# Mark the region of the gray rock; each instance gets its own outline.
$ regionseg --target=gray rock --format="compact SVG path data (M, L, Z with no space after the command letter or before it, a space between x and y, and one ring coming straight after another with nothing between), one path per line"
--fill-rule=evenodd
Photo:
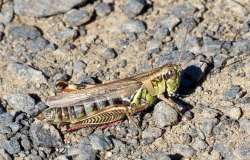
M73 68L73 70L75 74L80 73L81 73L86 69L87 65L86 63L80 60L79 60L75 62Z
M118 63L118 67L121 68L125 68L126 67L128 62L126 61L128 60L124 59L122 60Z
M3 149L0 149L0 159L3 160L12 160L11 156Z
M236 155L242 160L249 160L250 158L250 141L247 141L242 143L238 146L237 147L235 151L235 155Z
M153 39L147 42L147 49L149 53L155 53L160 51L161 43L161 41Z
M4 114L0 114L0 133L3 134L12 134L17 132L21 127L21 126L13 122L14 118L10 113L2 113Z
M3 98L8 102L8 105L16 111L22 111L32 115L35 107L35 100L31 97L29 95L23 94L10 94L12 95L8 95Z
M96 160L96 151L93 150L89 140L88 138L84 138L80 141L79 146L79 159L84 160Z
M145 145L146 144L152 143L155 139L159 138L162 134L162 130L158 128L154 127L149 127L151 128L146 128L142 133L142 137Z
M13 2L11 1L6 1L5 3L1 5L0 19L0 23L7 24L12 20L14 15Z
M219 152L222 156L224 159L232 160L237 159L235 155L233 154L233 150L235 150L234 148L230 147L229 147L225 144L219 141L217 143L216 141L214 145L213 146L213 150Z
M21 146L22 146L24 150L30 150L32 147L31 143L26 135L25 135L21 137Z
M28 158L32 160L42 160L42 158L40 156L36 155L29 155Z
M168 106L168 104L163 101L160 102L155 105L155 106L153 114L153 118L157 126L158 127L162 128L166 126L170 126L178 122L178 114L172 107Z
M9 63L7 67L7 70L10 74L18 79L23 81L36 83L43 84L47 84L47 80L44 76L42 72L31 67L25 64L18 63L12 62L13 63Z
M73 27L79 26L86 23L90 21L92 15L93 14L89 12L84 9L78 9L80 10L74 9L71 10L64 15L64 21L68 24Z
M170 35L170 32L168 28L163 26L158 26L160 27L157 27L154 34L153 35L154 39L163 40L165 37L166 39L166 36Z
M46 123L38 122L40 121L36 121L32 123L29 131L30 137L33 143L36 147L58 147L62 146L62 141L61 137L59 133L53 126Z
M145 157L144 160L171 160L170 156L167 154L168 153L157 151L159 152L150 153L150 155Z
M181 28L185 28L185 30L188 30L186 31L191 32L196 26L197 28L198 23L197 23L195 18L193 17L186 17L188 18L183 18L181 24L178 26Z
M190 158L191 157L196 153L194 149L190 146L189 145L175 144L173 147L174 152L175 152L187 158Z
M220 53L221 51L222 46L223 42L219 41L220 40L215 39L212 37L208 36L204 36L203 39L203 51L204 51L206 55L211 56L213 56Z
M22 39L26 40L28 39L32 39L32 40L37 38L41 36L42 34L36 27L27 25L19 25L15 26L11 26L8 30L8 37L9 35L12 39L16 40L14 39Z
M214 127L219 123L219 120L216 118L209 118L211 119L207 118L209 119L204 119L202 122L201 126L200 127L203 132L204 133L206 137L210 137L212 135Z
M106 16L111 13L112 10L110 5L107 3L100 3L96 5L95 10L97 15L102 17L105 16Z
M191 3L186 3L178 5L171 9L170 14L171 14L179 18L183 18L193 16L193 14L197 11L197 7L196 9Z
M89 136L90 142L92 146L93 149L96 150L104 151L107 150L111 150L113 147L111 140L107 137L103 135L102 135L93 134Z
M227 100L233 100L237 98L239 98L240 91L242 90L240 86L238 85L232 85L231 88L230 88L224 92L224 99Z
M244 54L249 55L250 53L250 40L248 39L243 39L238 41L237 41L233 43L232 50L230 53L234 56L240 56L238 55Z
M105 59L113 59L117 57L117 54L113 48L106 48L103 50L102 57Z
M3 148L10 154L16 154L20 152L21 151L21 147L18 141L16 141L18 140L13 138L3 144Z
M44 17L54 15L60 13L64 13L69 10L73 7L79 4L85 3L88 0L14 0L14 9L16 14L27 16L38 17Z
M159 23L160 25L167 28L171 31L175 28L173 27L175 27L180 23L180 19L177 17L173 15L169 15L171 16L166 16L161 19Z
M222 54L217 54L213 57L214 67L216 69L222 69L220 68L224 66L223 65L227 62L225 61L230 57L228 55Z
M0 32L4 32L5 28L5 25L2 23L0 23Z
M123 12L129 17L134 17L140 14L145 7L146 5L146 1L144 0L128 0L125 6L124 7Z
M63 30L55 33L55 37L63 43L70 41L73 41L78 35L76 30L68 28L66 28Z
M208 144L205 144L207 143L203 140L199 138L196 138L193 144L192 145L193 148L197 151L201 152L205 150L208 146Z
M143 21L132 19L129 20L122 25L121 28L122 32L129 33L140 33L145 32L146 28L146 26Z
M244 130L247 134L250 134L250 119L245 118L241 118L239 121L240 125L240 128Z
M28 49L33 52L38 52L46 49L49 44L49 41L42 37L39 37L33 40L28 41L27 46Z

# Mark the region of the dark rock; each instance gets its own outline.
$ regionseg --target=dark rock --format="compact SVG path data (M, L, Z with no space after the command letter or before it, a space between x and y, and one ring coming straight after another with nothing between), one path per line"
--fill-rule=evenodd
M8 36L10 36L13 40L18 39L22 39L26 40L28 39L32 39L32 40L37 38L41 36L42 34L36 27L27 25L16 25L18 26L13 26L9 28L8 32Z
M195 153L195 150L190 146L188 145L176 144L173 146L173 150L177 153L187 158L188 158L192 157Z
M100 17L107 16L109 13L110 15L110 13L112 10L110 5L106 3L100 3L96 5L95 10L98 16L102 16Z
M12 160L11 156L3 149L0 149L0 159L3 160Z
M47 80L44 76L42 72L31 67L25 64L17 63L13 62L15 63L9 63L7 69L8 72L18 79L22 80L23 81L36 83L43 84L41 83L47 84Z
M105 59L113 59L117 57L117 54L113 48L106 48L103 50L102 57Z
M69 10L73 7L79 4L85 3L88 0L24 0L26 1L20 0L14 0L14 7L15 13L19 14L20 15L36 17L45 17L53 15L60 13L63 13Z
M101 135L93 134L89 136L90 141L90 145L91 144L93 149L96 150L104 151L107 150L111 150L113 147L111 140L107 137L103 135Z
M146 26L143 21L132 19L129 20L123 24L121 28L122 32L129 33L140 33L145 32L146 28Z
M176 6L171 9L170 14L171 14L179 18L183 18L193 16L193 14L198 10L190 3L183 3L185 4L181 4Z
M148 144L152 143L155 139L159 138L162 134L162 130L158 128L154 127L149 127L151 128L146 128L142 133L142 137L144 142L142 143L147 144Z
M161 19L159 23L160 25L164 27L169 29L171 31L180 23L180 19L178 17L171 15L170 16L166 16Z
M233 100L237 98L239 98L240 94L241 89L242 90L240 86L238 85L234 85L232 86L231 87L231 88L225 91L224 94L224 99L227 100Z
M68 24L73 27L79 26L86 23L91 19L92 13L89 12L84 9L78 9L80 10L74 9L71 10L64 15L64 21Z
M173 108L169 106L163 101L160 102L155 105L155 106L153 114L153 118L157 126L157 127L162 128L166 126L170 126L178 122L178 113Z
M12 20L14 15L13 2L11 1L5 1L7 2L3 2L5 3L1 5L0 19L0 23L7 24Z
M16 154L20 152L21 151L21 147L18 141L16 141L18 140L13 138L3 144L3 148L10 154Z
M29 95L23 94L12 94L4 97L4 99L9 103L7 104L16 111L22 111L32 115L35 108L35 100L31 97Z
M146 5L146 1L144 0L128 0L125 6L124 7L123 12L129 17L134 17L140 14L145 7Z
M93 150L89 140L88 138L84 138L80 141L79 148L79 159L84 160L96 160L96 151Z
M60 135L58 131L52 126L48 124L37 121L36 121L32 123L29 131L30 137L33 143L36 147L60 147L62 144L62 140Z

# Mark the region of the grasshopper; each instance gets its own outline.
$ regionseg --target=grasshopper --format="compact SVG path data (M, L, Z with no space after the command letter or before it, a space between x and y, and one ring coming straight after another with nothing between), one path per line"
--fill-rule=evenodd
M47 100L47 104L49 108L42 112L39 117L43 117L49 122L56 125L60 128L66 126L65 132L76 130L85 127L91 127L111 123L122 119L128 117L129 121L134 123L131 116L136 113L146 109L153 104L154 100L157 98L166 102L178 111L174 103L170 98L170 97L174 95L180 84L180 77L181 69L180 65L172 64L167 64L163 66L144 73L139 74L128 78L116 80L101 84L99 84L81 89L74 89L66 90L65 92L58 95L49 97ZM167 97L163 96L166 92Z

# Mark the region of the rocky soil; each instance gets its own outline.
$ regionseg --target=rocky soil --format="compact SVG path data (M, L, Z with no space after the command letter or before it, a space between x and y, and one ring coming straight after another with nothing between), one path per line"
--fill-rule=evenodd
M45 160L49 159L62 160L92 160L96 159L125 160L179 160L183 159L206 160L250 160L250 154L250 17L250 4L249 0L139 0L9 0L0 0L0 160ZM126 120L106 128L85 128L75 132L64 134L54 126L46 122L36 119L36 115L48 107L45 102L47 97L55 94L55 81L63 79L76 84L93 84L126 77L140 73L167 63L181 63L183 69L181 85L177 95L174 99L182 114L181 116L164 102L159 101L149 109L138 114L133 117L142 129L142 136L138 137L139 131Z

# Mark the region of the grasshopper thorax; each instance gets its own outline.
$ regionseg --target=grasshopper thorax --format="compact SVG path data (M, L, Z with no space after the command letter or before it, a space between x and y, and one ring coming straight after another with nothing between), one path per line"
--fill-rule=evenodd
M175 94L175 93L179 87L180 83L180 79L181 69L180 65L173 65L167 69L166 70L164 73L163 71L162 78L165 82L166 86L166 90L168 94L169 95L171 96Z

